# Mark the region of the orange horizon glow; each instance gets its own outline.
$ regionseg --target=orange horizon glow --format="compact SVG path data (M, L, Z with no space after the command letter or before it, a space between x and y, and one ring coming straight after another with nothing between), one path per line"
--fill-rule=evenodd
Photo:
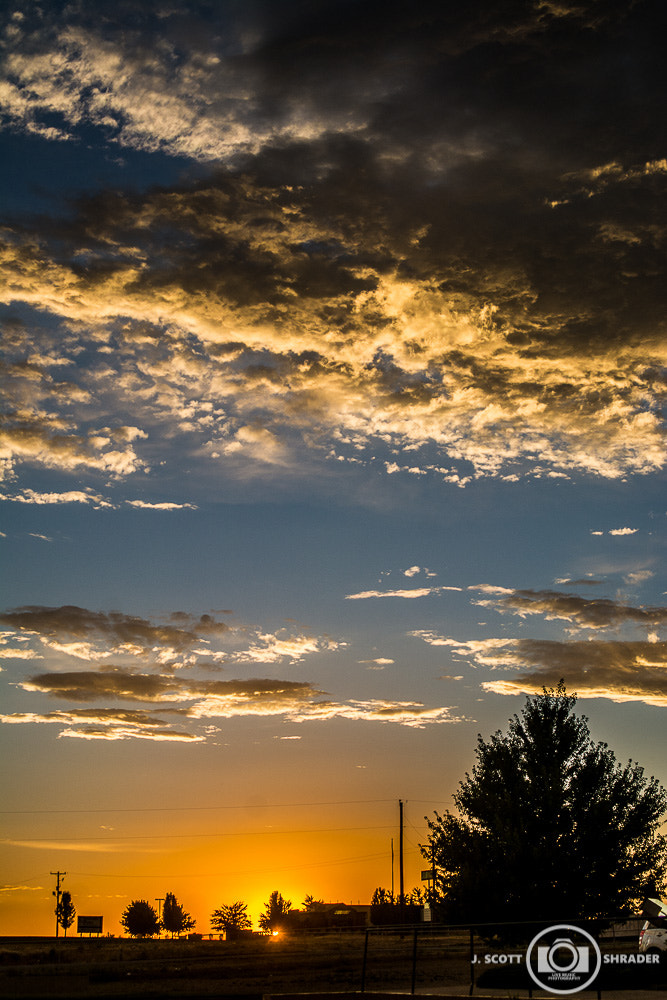
M70 891L78 915L103 915L105 935L123 936L124 932L119 922L123 911L132 899L145 899L158 910L157 900L172 891L186 911L196 920L195 934L211 934L210 916L217 907L240 900L246 903L255 929L271 892L277 889L298 910L308 894L329 903L369 904L376 887L391 888L392 876L391 841L394 837L394 891L399 892L398 829L307 831L313 815L303 815L303 825L296 822L300 817L294 815L291 829L254 831L244 830L217 838L204 834L176 834L174 839L183 838L183 847L165 848L147 834L140 854L130 849L101 853L98 842L81 843L76 849L32 848L48 861L38 865L45 873L58 870L67 872L61 887ZM55 934L53 891L55 878L46 874L39 879L39 888L28 887L0 894L0 936ZM424 863L414 842L415 832L412 828L404 852L405 891L419 886ZM207 843L192 844L196 836ZM75 936L75 923L68 936Z

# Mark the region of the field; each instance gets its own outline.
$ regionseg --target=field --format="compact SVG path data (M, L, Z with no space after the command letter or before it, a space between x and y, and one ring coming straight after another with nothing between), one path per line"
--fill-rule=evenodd
M363 985L369 993L388 992L410 994L413 985L418 993L467 995L471 984L470 945L468 933L460 928L436 929L415 936L410 928L370 933L366 947L364 931L334 931L265 937L253 936L236 941L201 940L135 940L120 938L0 938L0 997L10 1000L44 1000L50 998L89 1000L142 997L148 1000L259 1000L265 994L313 992L359 992ZM506 996L525 995L531 983L516 949L495 948L476 939L475 995L494 990ZM639 990L665 995L666 973L661 964L651 967L604 965L595 984L605 990L628 990L627 997ZM637 954L636 936L604 939L603 954ZM516 962L508 960L514 950Z
M91 998L114 997L176 998L214 997L221 998L260 998L263 994L315 990L327 992L358 991L361 987L364 949L364 932L333 932L277 938L255 937L235 942L174 940L86 939L6 938L0 940L0 996L8 998ZM412 967L412 934L370 939L365 988L410 991ZM465 942L449 956L422 953L419 969L420 988L425 979L441 986L467 985L469 974Z

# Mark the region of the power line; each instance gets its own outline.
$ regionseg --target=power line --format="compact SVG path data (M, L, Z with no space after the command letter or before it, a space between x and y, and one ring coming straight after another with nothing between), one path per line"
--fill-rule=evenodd
M153 840L216 838L240 836L248 837L253 836L278 835L299 835L315 833L350 832L372 830L393 829L390 824L368 826L325 828L295 829L281 829L204 833L183 833L167 834L100 836L66 837L48 837L48 843L86 842L91 841L106 841L110 843L118 841ZM18 846L24 842L32 843L40 839L33 837L20 840L13 840L11 845Z
M135 880L148 879L209 878L228 878L236 876L247 876L249 870L246 868L236 871L197 873L143 874L131 873L105 873L71 872L71 876L93 878L130 878ZM282 867L271 866L264 868L253 868L253 874L260 874L319 868L362 862L385 857L385 851L366 855L311 863L290 865Z
M396 800L388 799L340 800L308 802L274 803L248 803L224 805L198 806L131 807L109 807L101 809L72 809L64 808L42 809L12 810L0 810L0 815L42 815L65 814L92 814L167 812L188 812L245 809L262 809L295 808L322 806L353 805L389 803Z

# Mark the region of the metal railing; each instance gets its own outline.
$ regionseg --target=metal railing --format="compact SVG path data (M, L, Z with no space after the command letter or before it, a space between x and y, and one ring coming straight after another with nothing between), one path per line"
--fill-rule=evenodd
M376 992L388 987L394 992L415 994L418 984L422 990L430 985L436 992L442 988L458 987L472 996L478 986L526 994L528 998L541 989L528 972L526 960L528 944L542 934L561 925L571 926L591 935L597 945L602 962L593 982L587 987L601 998L604 989L655 989L667 960L661 964L657 958L627 959L628 955L637 956L639 931L643 918L637 917L629 921L627 915L622 917L562 920L453 924L426 923L368 927L365 932L361 981L361 992ZM626 986L610 981L610 975L628 982L634 969L640 982Z

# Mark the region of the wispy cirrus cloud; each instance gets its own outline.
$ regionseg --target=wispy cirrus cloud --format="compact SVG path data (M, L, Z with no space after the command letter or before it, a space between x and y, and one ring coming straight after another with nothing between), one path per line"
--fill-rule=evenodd
M259 632L254 640L249 643L245 649L231 653L228 657L230 661L239 663L248 662L275 663L287 659L291 662L296 663L301 662L307 655L322 652L331 652L345 646L345 642L326 637L300 636L291 635L286 630L282 630L277 633L265 633Z
M613 537L618 537L631 536L638 533L639 529L627 527L623 527L615 529L611 529L607 531L596 529L591 531L591 535L601 537L607 534Z
M463 588L455 586L437 586L433 587L411 588L387 590L383 591L377 590L371 590L345 595L345 600L361 600L373 598L392 598L415 599L443 593L447 591L456 591L460 592Z
M377 670L382 670L387 666L392 665L395 663L394 659L385 657L377 657L372 659L365 659L358 661L361 664L367 666L368 669Z
M318 703L305 712L295 714L293 721L303 722L310 721L324 721L338 719L357 721L395 723L412 728L421 728L432 724L457 723L464 721L464 717L456 715L453 709L446 707L429 708L420 702L373 699L364 701L351 701L344 703Z
M33 505L56 505L76 503L92 506L97 509L110 508L114 506L108 499L89 490L73 490L61 492L40 492L30 489L25 489L15 494L0 493L1 500Z
M21 892L44 891L45 887L40 885L30 885L17 884L13 885L0 885L0 893Z
M127 848L126 843L115 841L111 838L102 838L98 840L40 839L12 839L8 838L1 841L5 846L19 847L24 849L55 852L106 853L126 852ZM156 849L146 846L141 846L133 848L140 853L152 853Z
M90 490L73 490L61 492L41 492L30 489L26 489L14 494L0 493L0 500L36 506L76 504L88 505L96 509L112 509L116 510L123 506L128 506L140 509L163 511L183 510L187 509L196 510L197 506L193 503L165 501L126 500L119 502L114 502L107 498Z
M162 501L163 502L151 502L139 500L125 501L126 504L135 508L149 510L168 511L188 509L197 510L197 505L190 503L182 503Z

